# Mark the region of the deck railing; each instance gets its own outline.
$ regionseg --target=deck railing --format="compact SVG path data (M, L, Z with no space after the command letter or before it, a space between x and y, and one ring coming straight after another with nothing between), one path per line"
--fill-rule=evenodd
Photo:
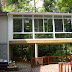
M67 55L65 56L50 56L44 57L32 58L31 60L31 64L32 68L34 66L44 65L53 64L60 62L71 62L71 56Z
M72 63L70 62L60 62L59 65L59 72L72 72Z

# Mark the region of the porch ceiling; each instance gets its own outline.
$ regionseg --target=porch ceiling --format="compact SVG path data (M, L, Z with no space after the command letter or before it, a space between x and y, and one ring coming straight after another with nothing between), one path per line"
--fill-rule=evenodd
M27 44L28 46L28 44L32 45L36 43L38 44L47 45L60 44L72 43L72 40L18 40L16 41L9 41L9 44L16 45L21 45L19 44L26 45Z

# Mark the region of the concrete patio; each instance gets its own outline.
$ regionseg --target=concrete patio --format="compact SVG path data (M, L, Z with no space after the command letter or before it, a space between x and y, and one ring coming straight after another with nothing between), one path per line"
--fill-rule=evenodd
M48 65L40 66L32 68L32 72L59 72L59 65L57 64L50 64Z
M31 68L30 64L26 63L17 63L17 65L19 68L19 70L17 71L9 71L12 72L59 72L59 65L57 64L53 64L41 66L38 66Z

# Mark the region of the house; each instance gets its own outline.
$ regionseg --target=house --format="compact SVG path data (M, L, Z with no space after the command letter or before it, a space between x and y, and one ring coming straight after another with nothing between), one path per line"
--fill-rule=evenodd
M38 56L38 45L43 44L51 44L49 45L54 44L59 44L72 43L72 13L13 13L1 12L0 15L0 57L1 59L5 59L9 61L10 58L11 60L11 54L10 45L19 44L17 45L24 44L22 45L31 44L29 45L34 44L35 46L35 58L39 57Z

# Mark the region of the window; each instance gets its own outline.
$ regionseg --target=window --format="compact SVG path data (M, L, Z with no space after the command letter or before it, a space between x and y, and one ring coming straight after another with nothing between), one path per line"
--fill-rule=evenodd
M62 19L54 19L55 23L55 32L63 32L63 24Z
M44 19L45 31L46 32L53 32L53 28L52 19Z
M13 35L13 39L32 39L33 38L33 34L32 33L28 33L28 32L32 32L32 17L31 19L32 15L23 15L25 16L19 15L14 15L13 18L13 33L14 31ZM26 32L26 33L25 34L25 32Z
M71 35L72 30L71 17L72 16L67 16L63 15L65 16L57 15L52 15L54 16L50 15L32 15L34 16L30 15L14 15L13 18L13 39L32 39L33 38L38 39L36 38L40 39L39 38L45 39L43 38L54 38L52 37L59 38L72 38L72 33ZM33 29L33 25L32 27L33 24L32 23L34 22L34 31ZM32 21L33 19L34 21ZM54 28L54 32L53 30Z
M43 19L34 19L34 20L35 32L43 32Z
M22 19L13 19L13 32L22 32Z
M53 34L35 34L35 38L53 38Z
M32 19L24 19L24 32L32 32Z
M72 38L72 34L70 33L58 33L60 34L55 34L56 38Z
M32 39L32 34L13 34L13 39Z
M65 32L72 32L72 30L71 19L64 19L64 28Z

